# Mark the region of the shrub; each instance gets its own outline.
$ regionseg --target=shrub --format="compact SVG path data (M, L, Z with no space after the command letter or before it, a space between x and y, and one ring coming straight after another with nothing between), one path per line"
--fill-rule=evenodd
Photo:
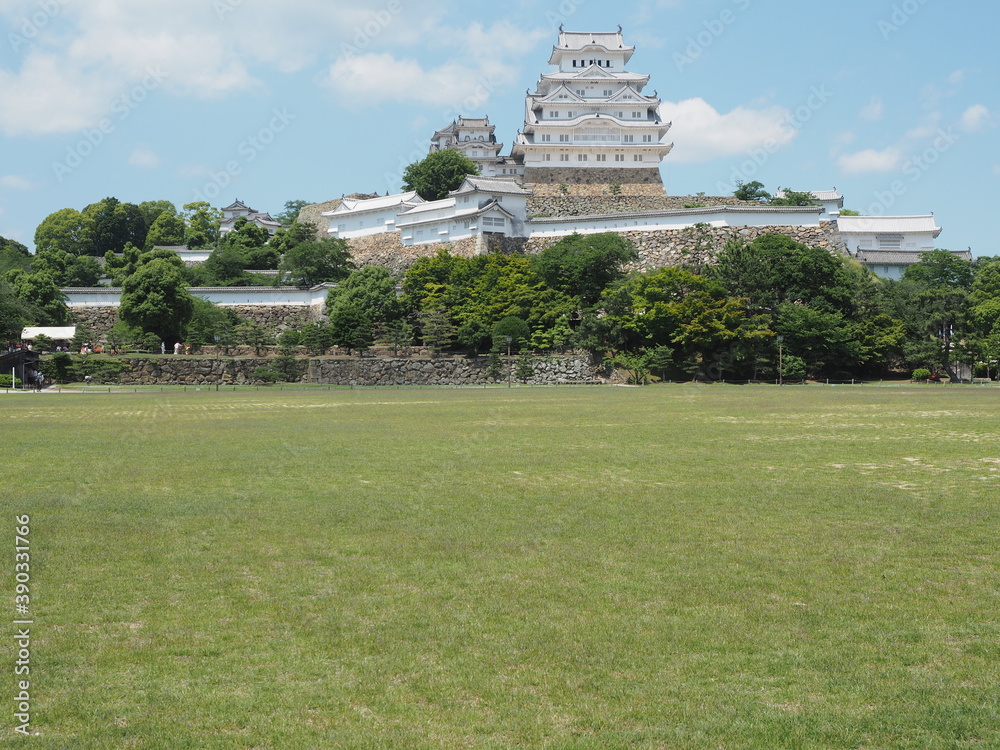
M514 376L523 383L525 383L534 376L535 373L531 356L527 354L523 354L518 360L516 368L514 372Z
M920 368L913 371L912 380L918 382L926 382L931 376L931 372L927 369L923 368Z
M266 367L261 366L254 369L250 374L250 378L254 381L262 382L266 384L272 384L277 382L283 378L282 373L277 372Z
M79 381L90 375L97 383L117 383L121 374L131 369L129 364L121 361L83 357L76 357L68 373L71 379Z
M513 316L507 316L495 324L492 332L493 348L502 351L507 349L506 337L510 336L512 340L509 346L512 352L519 352L522 345L530 340L531 330L527 323L519 317Z
M0 374L0 388L10 388L12 387L17 388L21 387L22 383L21 379L15 377L14 380L13 387L11 384L12 374Z

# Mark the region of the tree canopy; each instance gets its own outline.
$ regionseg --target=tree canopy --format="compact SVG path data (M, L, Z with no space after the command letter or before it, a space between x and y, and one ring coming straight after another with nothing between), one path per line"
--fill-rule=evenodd
M445 149L430 154L421 161L410 164L403 173L403 189L409 191L416 191L424 200L431 201L443 199L452 191L457 189L468 175L477 175L479 170L475 163L457 151L449 149Z

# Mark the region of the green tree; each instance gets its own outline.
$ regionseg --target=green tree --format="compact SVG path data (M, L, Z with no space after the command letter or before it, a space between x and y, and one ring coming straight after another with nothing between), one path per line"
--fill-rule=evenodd
M208 203L204 201L198 201L183 205L186 230L185 244L190 248L198 248L216 244L219 238L219 226L223 215L222 211L214 208Z
M814 195L808 192L799 192L785 189L781 197L775 197L770 200L770 205L775 206L788 206L792 207L801 206L810 206L819 205Z
M304 207L312 204L308 201L300 199L287 201L284 205L284 210L274 218L281 224L287 226L291 226L297 222L301 211Z
M118 253L129 243L137 247L144 248L148 229L143 213L137 205L129 203L123 203L112 196L85 207L82 213L87 227L88 249L84 254L102 256L108 251Z
M156 246L174 247L184 245L186 230L184 219L174 213L164 210L154 219L147 234L145 249L150 250Z
M423 310L418 317L422 340L425 347L434 355L450 348L455 334L455 330L445 308Z
M507 316L496 323L493 327L492 332L493 348L503 351L509 349L513 352L518 352L529 343L531 336L531 330L527 322L517 316ZM509 344L506 340L509 336L511 340Z
M53 251L60 251L74 255L80 255L87 254L90 242L87 228L90 222L81 212L71 208L63 208L49 215L40 223L35 232L34 239L36 252Z
M266 348L274 345L275 341L274 335L257 322L250 320L244 320L237 325L235 331L238 342L242 345L250 347L254 350L256 356L261 356Z
M333 309L329 315L331 336L334 345L349 352L356 349L361 354L371 347L374 339L373 332L373 323L366 310L358 302L344 302Z
M753 181L746 183L741 180L737 180L734 195L738 200L745 201L749 201L766 202L771 201L772 197L764 188L765 186L760 181Z
M311 287L323 282L335 282L346 278L353 268L349 245L341 238L327 238L325 239L299 243L285 253L280 265L280 269L292 284Z
M177 216L178 214L176 207L172 202L166 200L143 201L138 206L144 222L147 227L151 228L160 216L165 213L171 216ZM183 239L181 243L171 243L174 244L182 244ZM156 243L159 244L167 244L165 243Z
M396 292L396 280L386 268L378 266L363 266L352 271L348 277L340 282L328 293L326 307L328 315L334 315L339 308L345 306L356 306L363 310L370 321L374 323L388 323L399 317L401 311Z
M414 336L414 329L410 322L404 318L401 318L382 325L379 340L392 349L394 357L398 355L400 351L408 351L408 348L413 344Z
M475 163L455 150L448 149L431 153L421 161L412 163L405 169L403 177L403 189L407 191L416 191L424 200L433 201L446 198L450 192L460 187L466 176L478 174L478 168Z
M182 337L185 327L193 316L195 304L193 298L187 290L183 274L175 265L164 259L156 259L144 265L123 281L119 313L119 317L130 325L155 334L164 342L178 341Z
M312 322L305 325L301 332L301 345L305 347L311 354L318 356L326 353L329 348L334 345L332 333L329 326L317 324Z
M582 305L587 306L594 304L609 285L624 276L626 264L637 258L637 252L633 244L618 234L605 233L593 235L572 234L534 257L532 267L549 287L579 299Z
M457 328L456 338L459 345L477 354L481 349L490 345L492 337L490 329L480 321L475 319L470 319Z
M626 372L628 376L628 383L636 385L645 385L650 373L649 355L625 352L620 352L604 360L606 365Z
M12 304L19 311L16 316L26 321L24 325L53 326L64 325L68 319L68 309L66 305L66 296L62 293L50 274L45 272L29 273L19 270L12 270L5 275L4 280L9 286L13 297L21 302Z
M0 237L0 278L8 271L15 270L28 271L32 263L32 257L27 247L20 243L15 241Z

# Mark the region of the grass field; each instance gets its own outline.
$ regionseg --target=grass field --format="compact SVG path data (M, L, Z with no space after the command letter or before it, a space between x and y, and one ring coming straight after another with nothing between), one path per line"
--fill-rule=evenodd
M1 394L5 586L13 634L15 515L31 516L31 729L40 735L27 740L13 732L15 646L6 638L2 745L47 748L1000 748L1000 565L1000 392L990 388L679 387L372 391L184 392L113 395Z

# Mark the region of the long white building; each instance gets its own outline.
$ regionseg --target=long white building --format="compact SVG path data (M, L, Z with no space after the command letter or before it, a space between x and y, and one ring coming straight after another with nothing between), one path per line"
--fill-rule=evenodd
M540 77L535 93L527 93L524 128L514 143L512 157L526 168L526 180L531 181L531 169L656 169L673 146L663 141L671 125L662 121L658 96L643 93L650 76L628 71L627 66L635 51L634 46L625 46L620 26L618 32L580 33L561 30L549 61L555 70Z

